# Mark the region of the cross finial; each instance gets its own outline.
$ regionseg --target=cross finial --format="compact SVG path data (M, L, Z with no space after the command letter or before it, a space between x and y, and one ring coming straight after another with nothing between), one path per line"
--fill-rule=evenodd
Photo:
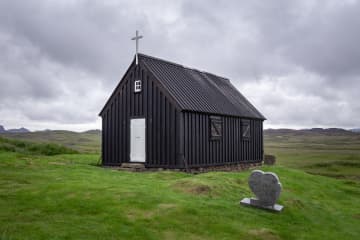
M136 36L132 38L131 39L131 40L135 40L136 42L136 65L138 65L138 43L139 39L143 38L143 36L138 34L138 30L136 30Z

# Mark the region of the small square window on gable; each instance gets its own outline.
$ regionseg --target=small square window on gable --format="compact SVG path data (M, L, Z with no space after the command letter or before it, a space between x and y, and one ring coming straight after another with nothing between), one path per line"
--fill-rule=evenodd
M135 93L140 92L141 92L142 88L142 84L141 80L135 80L134 85L134 91Z
M218 116L210 116L210 139L213 140L217 140L221 139L222 135L222 118Z
M241 129L242 139L245 140L249 140L251 136L251 129L250 120L244 120L244 118L241 122Z

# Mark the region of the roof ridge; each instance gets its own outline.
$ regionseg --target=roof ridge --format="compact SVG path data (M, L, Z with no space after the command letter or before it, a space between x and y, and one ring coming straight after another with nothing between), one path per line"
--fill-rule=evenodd
M204 70L200 70L195 68L188 67L181 64L166 60L161 58L148 55L142 53L138 53L139 56L142 57L148 58L159 61L169 64L186 69L191 70L192 70L203 73L212 75L219 78L223 79L227 81L230 81L229 78L217 75L213 73L208 72Z
M149 58L154 60L161 61L168 64L174 65L176 66L186 68L183 65L173 62L167 60L152 56L141 53L139 53L137 54L141 57Z
M230 79L225 77L214 74L206 71L201 71L203 74L208 75L212 75L213 76L229 82L230 82Z

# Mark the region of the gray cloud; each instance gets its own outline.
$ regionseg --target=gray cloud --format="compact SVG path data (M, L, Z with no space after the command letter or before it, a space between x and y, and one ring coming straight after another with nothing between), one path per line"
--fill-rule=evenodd
M357 46L360 41L360 14L360 1L289 1L283 0L274 2L254 1L192 1L188 0L174 1L89 1L85 0L49 1L33 1L5 0L0 2L0 123L10 127L25 126L35 129L57 127L77 130L92 127L99 127L98 112L130 63L134 52L134 44L129 40L137 28L146 36L141 43L141 52L164 58L231 78L233 82L268 118L265 126L285 127L290 126L301 127L324 126L354 127L360 125L360 104L357 100L360 87L360 51Z

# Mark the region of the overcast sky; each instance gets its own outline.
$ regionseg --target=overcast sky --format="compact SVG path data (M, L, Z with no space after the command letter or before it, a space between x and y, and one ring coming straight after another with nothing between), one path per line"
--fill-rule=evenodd
M135 51L135 43L130 40L137 28L144 37L139 44L141 52L230 78L233 83L267 118L265 128L274 127L306 128L313 127L360 127L360 1L290 1L286 0L266 1L208 1L183 0L177 1L154 0L148 1L116 1L64 0L60 1L22 0L0 0L0 124L8 128L26 127L32 130L51 129L87 130L101 127L98 113L131 62Z

